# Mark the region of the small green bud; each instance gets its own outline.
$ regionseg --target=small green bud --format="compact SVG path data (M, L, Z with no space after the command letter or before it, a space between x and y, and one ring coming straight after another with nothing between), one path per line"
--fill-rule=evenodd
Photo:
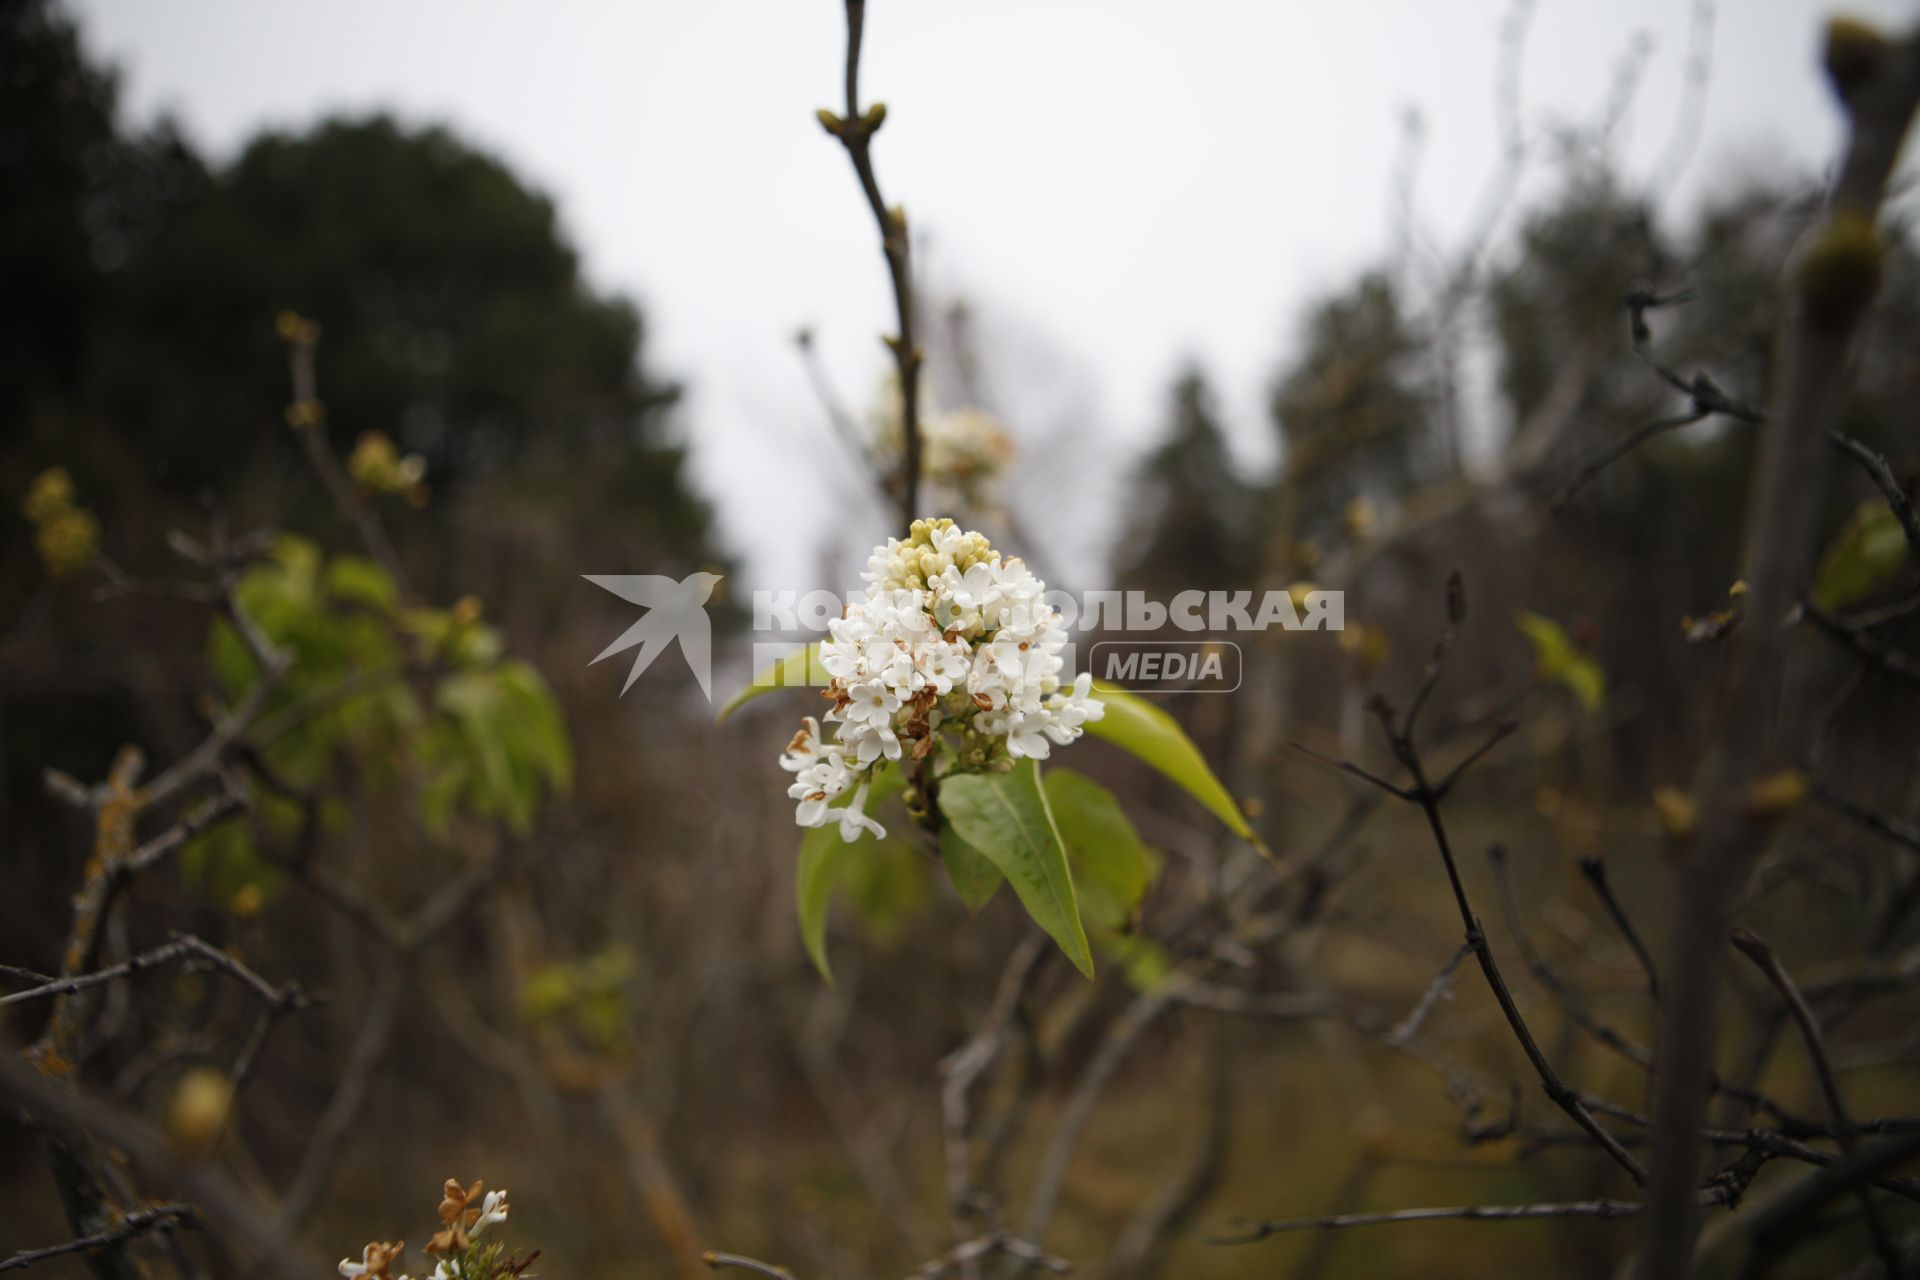
M819 108L816 113L816 117L824 130L834 137L842 137L844 130L844 121L836 114L827 108Z
M885 102L874 102L865 113L862 120L868 133L876 132L880 128L887 116L887 108Z
M1872 220L1857 214L1837 214L1820 233L1801 264L1798 275L1802 301L1813 323L1828 328L1844 327L1868 306L1880 285L1884 255L1880 236Z

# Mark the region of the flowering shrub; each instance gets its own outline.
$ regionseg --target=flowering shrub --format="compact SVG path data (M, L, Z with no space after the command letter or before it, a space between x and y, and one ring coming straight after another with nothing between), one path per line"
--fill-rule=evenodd
M837 740L828 741L814 717L806 717L779 762L797 777L790 788L799 825L813 828L835 823L846 841L886 830L865 813L870 775L876 765L905 758L930 764L925 779L962 771L1005 770L1022 758L1045 759L1053 746L1070 744L1105 713L1084 672L1065 690L1061 678L1068 635L1058 612L1044 602L1045 585L1016 558L1001 558L984 537L940 519L915 521L908 540L892 539L875 549L865 573L865 599L850 604L819 649L820 666L833 678L825 693L834 702L824 719L837 730ZM851 788L852 800L840 808L830 806Z
M821 721L807 715L780 757L804 829L795 888L803 942L821 974L831 977L824 944L829 907L838 888L847 887L871 925L898 925L874 918L876 903L918 902L926 852L936 853L962 903L978 912L1009 884L1029 915L1085 974L1093 972L1092 943L1115 945L1132 976L1151 972L1130 921L1159 870L1159 857L1141 841L1112 793L1092 780L1059 768L1040 773L1055 749L1092 733L1129 752L1179 786L1240 837L1266 852L1239 808L1178 724L1155 706L1083 674L1066 680L1067 629L1040 582L1018 558L1002 557L982 535L943 518L914 520L907 537L876 547L865 573L866 591L830 626L827 638L776 665L723 707L721 717L765 692L817 676L831 705ZM885 825L873 814L886 803L905 810L905 831Z
M514 1280L525 1275L539 1251L523 1256L510 1252L497 1240L483 1242L481 1238L492 1226L506 1222L509 1210L506 1188L487 1192L481 1180L463 1188L457 1179L447 1179L438 1211L440 1226L429 1239L424 1251L436 1260L430 1280ZM404 1240L393 1242L371 1242L365 1245L360 1260L342 1259L337 1270L347 1280L413 1280L407 1274L394 1274L406 1247Z

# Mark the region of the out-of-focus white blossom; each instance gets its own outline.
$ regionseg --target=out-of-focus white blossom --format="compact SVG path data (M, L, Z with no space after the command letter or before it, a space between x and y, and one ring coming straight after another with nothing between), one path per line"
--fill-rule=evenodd
M824 740L820 723L808 716L779 761L796 778L789 789L799 825L815 828L835 822L849 842L865 832L884 835L883 827L864 813L868 773L882 761L928 762L932 776L994 768L1021 758L1047 758L1053 746L1071 743L1105 713L1085 673L1063 687L1067 631L1058 613L1044 599L1046 587L1019 560L1000 557L985 537L940 519L915 521L907 540L893 539L875 549L867 565L865 598L849 604L820 646L819 662L832 681L824 694L834 703L823 719L835 729L835 741ZM836 809L831 803L852 789L851 803Z

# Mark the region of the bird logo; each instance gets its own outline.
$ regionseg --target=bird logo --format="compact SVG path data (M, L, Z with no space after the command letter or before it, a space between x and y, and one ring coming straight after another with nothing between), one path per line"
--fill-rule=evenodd
M648 611L593 659L588 666L638 645L639 649L621 692L622 696L668 645L677 639L703 694L711 701L711 628L705 606L723 575L697 571L678 582L662 575L582 575L589 581L628 602L642 606Z

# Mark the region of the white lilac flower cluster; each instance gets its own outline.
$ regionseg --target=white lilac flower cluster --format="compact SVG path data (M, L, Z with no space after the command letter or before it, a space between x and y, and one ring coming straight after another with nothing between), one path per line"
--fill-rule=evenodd
M814 717L806 717L779 762L797 777L789 789L799 826L818 827L837 822L844 840L885 830L865 812L869 775L883 761L927 761L944 742L947 749L932 764L933 776L1006 767L1019 758L1046 758L1054 745L1070 744L1105 713L1086 672L1062 686L1067 630L1057 610L1044 601L1045 585L1018 559L1001 558L981 534L959 530L950 519L915 521L907 540L891 539L869 558L864 599L849 604L819 648L819 662L832 681L823 694L834 703L823 719L837 731L829 742ZM854 794L844 807L832 803L851 789Z
M987 489L1012 459L1017 449L1010 430L997 416L978 406L970 405L941 409L930 378L922 378L921 408L918 414L922 473L928 486L951 493L976 507L985 499ZM877 399L880 406L871 419L874 445L881 457L896 464L904 454L905 440L897 378L889 377Z

